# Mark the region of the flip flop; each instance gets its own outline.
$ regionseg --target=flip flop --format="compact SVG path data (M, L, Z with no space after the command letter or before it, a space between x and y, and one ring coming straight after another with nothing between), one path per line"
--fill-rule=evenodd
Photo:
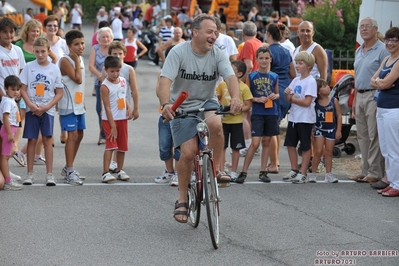
M267 173L273 174L277 174L280 172L278 171L269 171L269 167L267 167L266 170Z
M229 175L224 172L218 172L217 175L217 179L218 183L227 183L231 182L231 176Z

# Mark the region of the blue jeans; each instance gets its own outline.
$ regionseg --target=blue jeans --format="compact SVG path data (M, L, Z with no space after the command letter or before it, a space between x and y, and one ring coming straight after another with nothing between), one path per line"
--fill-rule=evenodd
M100 130L101 132L101 139L106 139L104 131L102 127L101 110L101 96L100 91L101 85L95 85L96 97L96 110L98 117Z
M169 120L167 123L163 123L163 118L164 117L160 116L158 124L158 128L159 150L160 158L163 162L169 159L173 156L172 151L173 146L173 142ZM179 160L180 156L180 149L174 149L174 158L175 160Z

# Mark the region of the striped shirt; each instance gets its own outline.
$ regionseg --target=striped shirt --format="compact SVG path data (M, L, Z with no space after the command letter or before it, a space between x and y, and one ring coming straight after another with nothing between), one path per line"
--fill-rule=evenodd
M166 25L165 27L161 28L160 32L158 36L161 38L162 38L162 43L164 43L168 40L172 38L173 36L174 27L173 26L169 29Z

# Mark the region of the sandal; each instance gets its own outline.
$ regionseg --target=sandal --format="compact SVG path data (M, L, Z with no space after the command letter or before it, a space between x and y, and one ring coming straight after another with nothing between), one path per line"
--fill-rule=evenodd
M269 170L270 165L266 168L266 172L272 174L277 174L280 172L278 170L272 171Z
M227 183L231 182L231 176L227 174L224 172L219 172L218 170L217 175L217 179L218 183Z
M383 192L382 191L382 196L387 197L398 197L399 195L399 189L397 189L391 188L390 190Z
M176 201L175 206L174 215L173 215L175 220L180 223L187 223L188 219L188 208L189 206L187 202L180 202ZM177 219L176 215L181 215L186 216L186 219ZM178 208L179 208L183 207L187 209L185 211L181 210L178 210Z

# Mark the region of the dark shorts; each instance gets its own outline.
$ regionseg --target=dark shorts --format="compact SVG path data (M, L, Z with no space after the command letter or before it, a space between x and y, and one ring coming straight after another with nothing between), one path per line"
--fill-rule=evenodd
M224 146L225 150L228 146L229 138L230 135L230 145L231 149L235 150L239 150L245 148L245 140L243 130L243 125L244 124L241 123L237 124L223 124L224 142Z
M39 135L39 131L41 132L42 136L49 137L53 135L54 120L54 116L45 113L41 116L37 116L35 115L30 111L26 113L24 130L23 134L23 138L32 139L37 139Z
M324 137L329 140L335 140L336 133L336 129L326 130L321 130L317 128L315 128L314 136L317 137Z
M311 146L311 137L313 126L313 124L305 123L298 123L288 122L287 130L285 139L284 144L284 146L295 147L296 147L299 141L300 141L302 151L306 151L310 150Z
M268 115L252 115L251 118L251 133L253 137L271 136L275 136L280 134L280 131L278 121L278 116Z

